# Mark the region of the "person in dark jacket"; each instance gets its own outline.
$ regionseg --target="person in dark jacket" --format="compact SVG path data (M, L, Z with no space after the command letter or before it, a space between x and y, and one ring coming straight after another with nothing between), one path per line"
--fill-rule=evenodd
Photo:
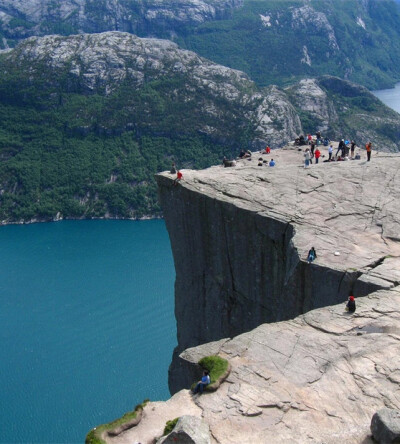
M342 139L339 143L338 148L336 154L337 157L340 150L341 152L341 156L344 157L345 153L345 146L346 146L344 142L344 139Z
M316 259L317 257L316 252L314 247L313 247L309 250L307 259L308 263L310 263Z
M346 307L349 312L354 313L356 309L356 305L354 296L350 295L352 296L349 296L348 301Z

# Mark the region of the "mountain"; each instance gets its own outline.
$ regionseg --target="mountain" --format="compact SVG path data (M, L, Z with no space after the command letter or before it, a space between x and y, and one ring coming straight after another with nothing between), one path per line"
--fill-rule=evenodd
M394 0L166 0L66 0L60 3L49 0L0 0L0 44L5 48L14 46L18 41L29 36L55 34L95 33L112 30L125 31L144 37L160 37L174 40L184 47L220 64L246 72L260 86L274 84L285 86L303 78L324 75L333 75L359 83L369 88L389 87L400 79L400 66L397 62L400 57L400 9Z
M230 156L237 153L240 146L249 147L251 142L264 145L266 139L276 143L288 137L293 138L301 129L300 120L285 94L274 86L262 91L242 73L210 62L191 52L181 50L171 41L152 39L142 39L126 33L110 33L66 37L52 36L28 39L0 58L2 77L0 84L0 204L0 220L14 220L48 219L56 216L83 217L140 217L157 212L156 191L153 173L169 168L173 159L180 166L203 167L221 161L223 154Z
M192 50L221 64L245 71L260 85L267 85L271 83L286 85L305 77L314 77L324 74L333 75L359 83L371 89L390 87L400 79L400 66L397 62L400 56L400 10L393 0L289 0L284 2L271 0L259 0L257 1L245 1L242 8L235 10L231 18L215 22L210 22L196 25L178 39L180 45Z
M180 168L202 168L221 162L222 156L235 157L241 148L259 149L268 143L273 147L281 146L304 131L314 131L319 128L332 137L342 136L357 137L358 143L365 143L365 136L382 150L393 151L399 150L400 116L387 108L365 89L333 77L305 80L311 86L306 88L301 83L284 90L274 86L260 88L243 73L211 62L166 40L142 39L127 33L108 32L99 34L85 34L66 37L57 36L31 37L0 57L0 220L5 222L43 220L65 217L141 217L159 214L154 173L168 169L174 160Z
M15 42L30 36L41 36L51 34L57 34L68 35L80 33L97 33L107 31L124 31L145 36L149 35L170 36L178 29L212 20L229 17L232 9L242 5L243 0L165 0L161 1L153 0L65 0L58 2L51 0L0 0L0 31L3 47L14 46Z

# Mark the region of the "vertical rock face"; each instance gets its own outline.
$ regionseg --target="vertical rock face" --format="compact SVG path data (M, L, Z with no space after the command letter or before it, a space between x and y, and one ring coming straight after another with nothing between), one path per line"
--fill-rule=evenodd
M374 172L359 162L348 162L339 170L340 165L318 165L318 169L309 173L301 167L302 154L294 150L274 150L273 155L278 167L271 168L257 167L257 162L244 160L235 168L214 167L201 172L183 171L184 180L174 187L168 174L158 175L159 195L171 241L176 271L175 298L175 313L177 321L178 345L170 372L170 388L173 393L181 387L182 376L177 356L185 348L246 332L263 323L289 319L312 309L345 301L357 283L360 293L379 288L390 288L390 282L383 276L369 276L371 269L385 261L384 257L392 252L399 253L400 230L397 222L387 224L381 217L388 209L387 205L397 192L395 188L379 202L374 219L363 233L365 243L361 248L358 242L357 229L363 226L371 215L367 196L356 203L345 185L337 190L337 182L347 176L357 182L360 189L371 185L368 181L373 180ZM318 257L316 263L308 264L305 260L306 252L314 243ZM389 162L399 165L400 157L382 163L382 175L393 178ZM339 229L343 225L353 227L347 234ZM382 236L375 233L377 227L383 230ZM364 278L362 284L358 284L360 276Z

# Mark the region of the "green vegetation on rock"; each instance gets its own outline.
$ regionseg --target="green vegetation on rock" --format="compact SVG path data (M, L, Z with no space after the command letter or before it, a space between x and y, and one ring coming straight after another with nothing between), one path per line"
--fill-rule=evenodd
M178 417L174 419L166 422L166 425L163 432L163 436L167 435L172 432L172 431L175 427L179 419L179 417Z
M173 160L180 167L203 168L218 161L233 148L202 135L197 131L199 124L204 122L195 100L189 103L168 96L168 91L178 87L182 79L165 78L147 83L145 88L138 90L129 86L129 80L113 93L106 96L100 92L79 92L81 86L53 81L59 75L63 80L63 73L54 73L54 79L44 70L29 80L24 72L10 69L0 82L0 221L52 220L58 213L63 217L81 218L102 217L136 218L160 213L157 201L154 173L169 169ZM229 126L239 132L240 127L234 128L235 118ZM72 78L66 78L65 83L72 82Z
M202 23L185 31L178 39L179 44L219 63L245 72L260 85L276 84L285 86L305 77L315 77L325 74L346 78L370 88L389 87L400 79L400 65L396 62L400 57L400 14L398 6L391 0L368 2L357 0L312 0L308 2L301 0L245 0L243 7L235 10L229 19Z
M91 430L87 435L85 440L85 444L105 444L106 441L103 438L103 434L124 426L123 425L135 420L149 401L150 400L144 400L143 403L137 405L133 411L125 413L122 417L115 420L109 423L98 426Z
M208 356L203 358L199 361L199 365L206 370L209 371L211 381L211 385L215 382L227 371L229 364L227 360L222 358L218 356L212 355L214 356Z

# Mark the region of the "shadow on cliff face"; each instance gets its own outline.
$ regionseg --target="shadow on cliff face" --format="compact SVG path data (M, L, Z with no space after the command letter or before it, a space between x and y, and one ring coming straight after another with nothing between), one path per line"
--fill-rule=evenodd
M250 211L231 202L206 196L202 190L188 186L172 187L172 179L159 175L157 179L159 190L159 196L171 242L176 271L175 294L175 314L177 322L178 345L174 352L169 374L169 386L172 394L185 387L187 369L178 355L185 349L225 338L233 337L251 330L262 324L291 319L310 310L344 302L352 292L361 273L357 271L343 271L319 265L317 261L309 264L300 257L293 241L295 230L292 224L282 218Z

